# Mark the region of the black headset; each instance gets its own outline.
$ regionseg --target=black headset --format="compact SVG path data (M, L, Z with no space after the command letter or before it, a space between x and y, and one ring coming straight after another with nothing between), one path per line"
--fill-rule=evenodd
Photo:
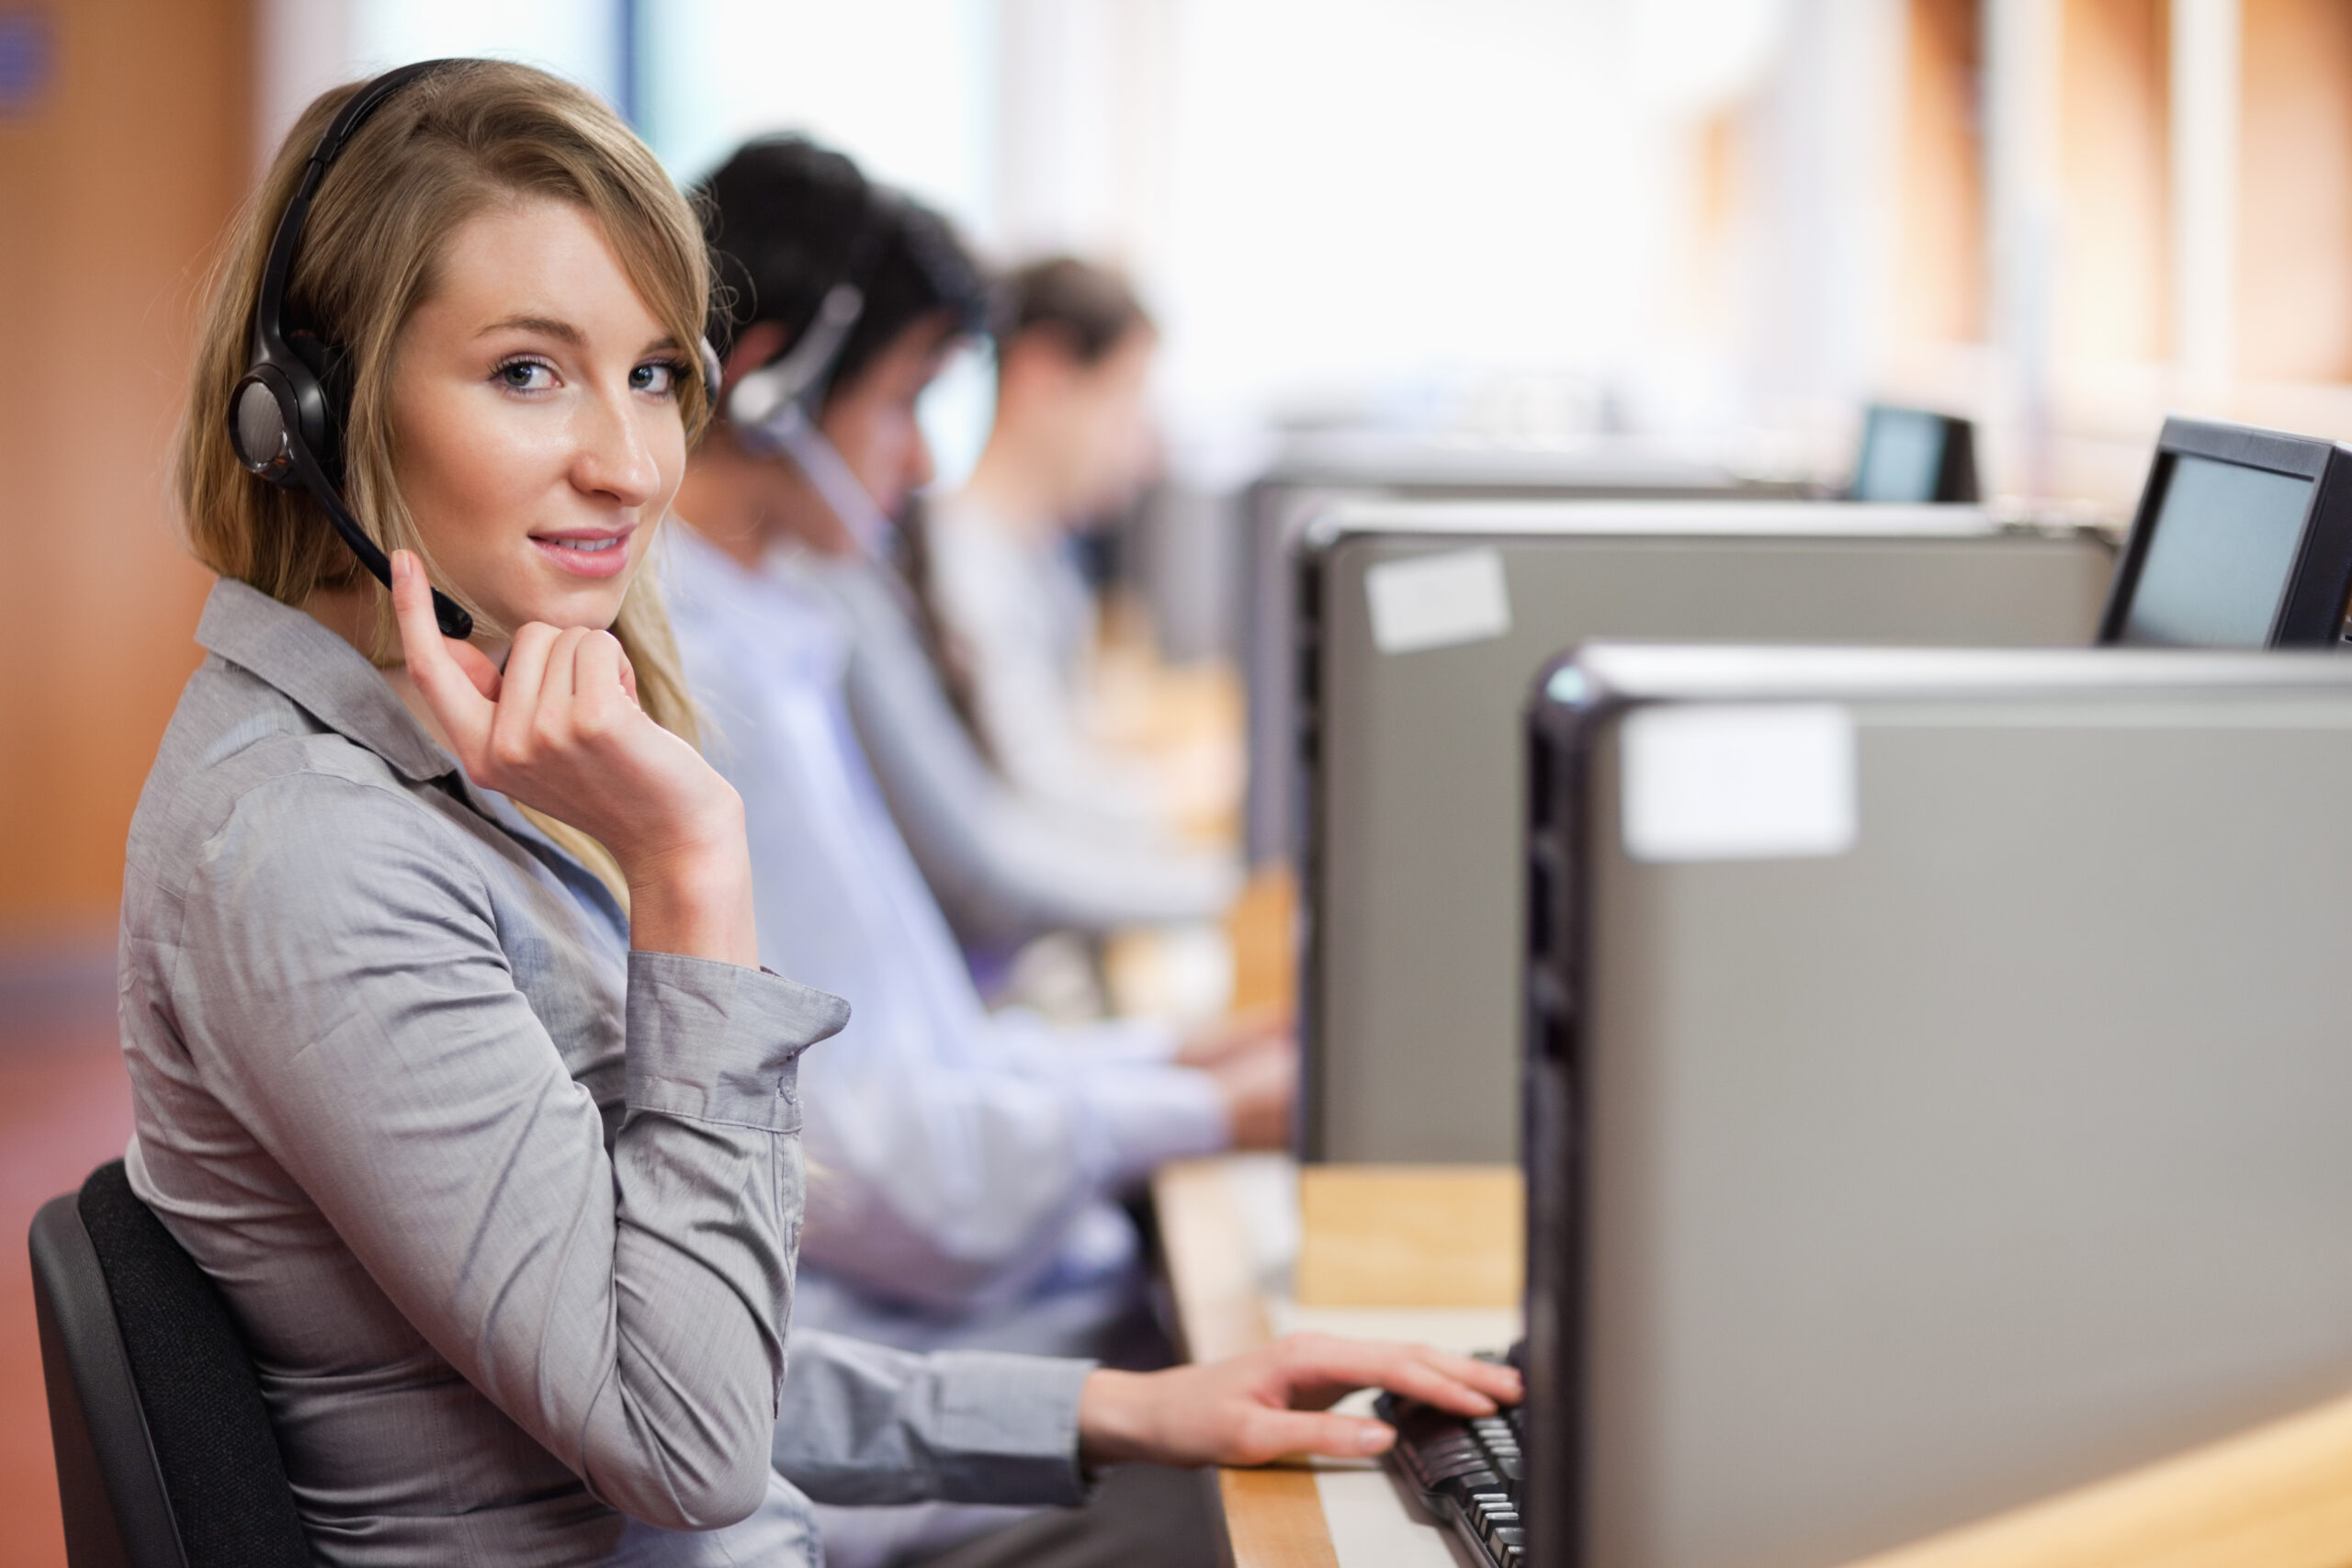
M930 241L931 230L911 220L912 209L903 197L860 176L860 208L835 280L821 296L814 314L786 352L741 377L727 396L723 414L749 449L795 464L842 526L870 555L883 551L893 527L819 425L819 415L853 333L864 316L869 289L885 252L894 241L906 244L908 256L944 303L952 302L959 290L948 282L952 264Z
M834 378L842 353L866 306L865 290L885 247L904 224L891 194L866 181L860 191L860 212L838 276L821 297L814 316L786 352L742 376L729 392L724 412L729 423L750 437L755 447L776 452L780 421L805 421L811 425Z
M229 420L232 443L246 469L267 481L309 493L363 566L389 589L390 560L352 515L341 496L343 409L349 397L347 351L308 332L286 330L283 312L292 264L311 205L326 173L361 125L397 91L456 60L435 60L401 66L378 76L356 91L323 132L277 226L254 308L251 363L232 395ZM431 592L437 623L444 636L463 639L473 632L472 615L437 588ZM707 340L700 351L706 391L716 407L718 365Z

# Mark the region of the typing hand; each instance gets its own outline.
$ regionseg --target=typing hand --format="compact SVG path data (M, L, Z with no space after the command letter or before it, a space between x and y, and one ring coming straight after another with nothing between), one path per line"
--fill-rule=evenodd
M1466 1417L1492 1415L1499 1403L1517 1403L1523 1390L1513 1369L1418 1346L1354 1340L1317 1334L1297 1334L1223 1361L1141 1374L1099 1370L1089 1376L1080 1396L1080 1455L1092 1466L1136 1461L1180 1466L1261 1464L1291 1453L1353 1457L1380 1453L1395 1441L1395 1430L1379 1420L1330 1414L1328 1406L1359 1387L1378 1386Z
M1295 1032L1295 1020L1287 1010L1269 1008L1236 1014L1194 1031L1183 1041L1175 1059L1182 1065L1209 1069L1229 1056L1275 1045L1289 1047Z
M1295 1042L1286 1034L1262 1037L1246 1046L1228 1050L1204 1066L1224 1098L1232 1131L1233 1146L1241 1149L1281 1149L1289 1145L1298 1082L1298 1056Z
M633 946L756 965L747 848L741 799L689 743L658 725L637 703L634 673L617 640L605 631L528 623L515 633L503 673L470 644L445 638L438 629L424 572L411 551L392 554L394 603L409 673L469 779L587 832L610 851L630 886Z

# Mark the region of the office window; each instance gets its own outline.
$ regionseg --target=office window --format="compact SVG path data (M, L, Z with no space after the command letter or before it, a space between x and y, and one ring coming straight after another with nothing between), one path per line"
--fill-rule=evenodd
M1896 336L1909 342L1974 343L1986 335L1987 295L1983 107L1983 19L1981 0L1910 0L1905 67L1901 201L1895 316Z
M2352 378L2352 7L2338 0L2242 0L2241 241L2237 310L2240 368L2251 379L2339 381Z
M2067 357L2149 361L2163 358L2168 348L2169 165L2167 138L2168 7L2164 0L2064 0L2060 47L2059 147L2063 209L2060 349Z

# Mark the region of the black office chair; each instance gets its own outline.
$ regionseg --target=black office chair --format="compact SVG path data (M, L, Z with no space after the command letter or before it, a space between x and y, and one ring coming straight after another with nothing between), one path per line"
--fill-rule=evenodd
M37 1314L70 1565L74 1568L306 1568L311 1560L287 1475L247 1350L217 1290L130 1188L119 1159L99 1168L75 1194L60 1195L40 1209L29 1234Z

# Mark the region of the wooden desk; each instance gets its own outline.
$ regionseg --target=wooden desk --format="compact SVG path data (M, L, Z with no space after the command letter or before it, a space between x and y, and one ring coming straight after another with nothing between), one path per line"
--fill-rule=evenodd
M2352 1397L2109 1480L1855 1563L1846 1568L2352 1568ZM1298 1246L1298 1205L1288 1194L1295 1174L1284 1163L1259 1156L1173 1164L1154 1180L1170 1285L1189 1353L1203 1360L1234 1353L1294 1327L1423 1339L1461 1349L1495 1347L1516 1335L1516 1312L1498 1305L1429 1308L1299 1304L1287 1291L1285 1274ZM1446 1539L1374 1466L1320 1464L1220 1472L1220 1490L1235 1568L1453 1568L1459 1562ZM1400 1298L1413 1293L1409 1250L1385 1286Z

